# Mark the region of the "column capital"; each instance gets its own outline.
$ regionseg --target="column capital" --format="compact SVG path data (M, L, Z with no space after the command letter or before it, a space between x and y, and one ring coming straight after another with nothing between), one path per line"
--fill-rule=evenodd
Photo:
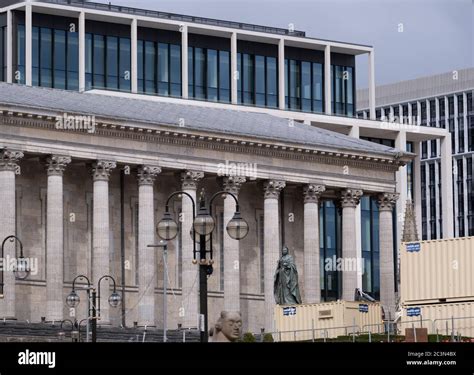
M181 173L182 189L185 190L196 190L197 188L197 184L200 180L204 178L204 172L194 171L186 171Z
M286 185L286 181L276 180L268 180L264 182L264 198L267 199L274 198L272 199L277 199L279 196L280 192L284 189Z
M158 174L160 174L162 170L161 167L155 166L143 165L138 168L137 178L138 180L138 184L141 185L153 185L154 182Z
M0 150L0 171L12 171L14 172L18 166L18 162L23 158L24 154L20 151L16 151L7 149L2 149L4 150Z
M96 181L102 180L104 181L108 181L111 173L112 169L116 168L116 162L114 161L98 160L93 164L92 168L93 180Z
M341 203L342 208L349 207L355 207L358 205L363 194L363 190L353 189L346 189L341 191L340 195Z
M227 192L231 193L235 195L238 195L242 186L246 181L246 177L236 176L229 176L227 177L223 177L222 181L223 189L226 193Z
M303 186L304 202L305 203L318 203L319 199L322 194L326 189L327 188L323 185L310 184Z
M380 211L392 211L399 197L399 193L382 193L377 196L377 201L379 208Z
M51 155L51 156L47 158L45 162L46 164L47 175L50 176L62 176L65 169L66 169L67 165L71 163L71 157L67 156L55 155Z

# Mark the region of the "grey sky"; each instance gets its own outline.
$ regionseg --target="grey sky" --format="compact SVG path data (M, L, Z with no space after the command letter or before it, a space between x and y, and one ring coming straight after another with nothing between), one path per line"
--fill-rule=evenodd
M312 37L372 45L375 47L376 69L376 85L385 84L474 66L474 9L473 0L158 0L113 0L112 4L214 18L286 28L291 22L296 29L306 31L307 35ZM357 88L367 87L367 56L363 55L357 59ZM403 32L398 32L401 23L403 27ZM107 1L95 0L99 2L109 3Z

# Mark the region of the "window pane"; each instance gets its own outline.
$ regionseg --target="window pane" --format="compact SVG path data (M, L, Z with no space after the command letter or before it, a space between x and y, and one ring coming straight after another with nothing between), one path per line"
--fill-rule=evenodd
M194 53L194 48L192 47L188 47L188 91L189 97L194 97L194 56L193 51Z
M322 64L317 63L313 63L313 88L312 86L313 92L313 111L319 113L323 112L323 75Z
M219 51L219 101L230 102L230 56L229 52L225 51Z
M266 57L266 78L267 106L272 107L276 107L277 105L278 88L277 65L276 58L272 57Z
M155 43L147 41L145 43L145 80L146 84L145 91L148 93L156 93L155 65Z
M204 50L201 48L195 48L195 97L201 99L205 99L205 84L204 80L205 74L205 59Z
M62 30L54 30L54 70L66 70L66 32Z
M241 104L242 102L242 81L243 83L242 76L242 57L241 53L238 53L237 56L237 70L238 74L237 78L238 98L238 103Z
M255 77L256 99L256 104L260 106L265 106L265 56L255 56Z
M40 28L40 65L42 69L52 69L52 30L47 28Z
M138 73L137 71L138 79L138 92L144 92L144 41L142 40L138 40L137 52L137 57Z
M302 84L301 82L302 92L302 111L311 111L311 96L312 92L311 85L311 63L307 62L301 62L301 78Z
M254 72L253 64L253 60L251 55L247 54L243 54L243 77L242 75L243 81L243 102L246 104L254 104L254 83L253 70Z
M217 101L218 76L217 50L208 49L207 52L207 99L213 101Z
M168 44L160 43L158 45L158 93L161 95L169 95L169 66L168 62L169 56L169 49Z
M181 96L181 45L170 45L170 73L171 91L171 95L176 96Z
M33 27L32 32L32 82L33 86L38 86L39 84L39 68L40 64L39 59L39 49L40 51L39 42L40 44L39 35L39 28L37 27Z
M69 32L67 35L67 90L79 90L78 83L78 33L73 33Z
M92 48L93 43L92 40L92 34L86 34L86 59L85 63L86 77L86 90L90 89L92 85L92 61L93 57Z
M119 70L120 82L119 86L120 90L131 91L131 44L130 39L126 38L120 38L119 45L120 50L119 55ZM140 72L143 72L142 68ZM140 77L140 75L137 76Z
M106 84L107 88L118 89L118 38L116 37L107 36L107 49L106 60L107 78L107 82Z

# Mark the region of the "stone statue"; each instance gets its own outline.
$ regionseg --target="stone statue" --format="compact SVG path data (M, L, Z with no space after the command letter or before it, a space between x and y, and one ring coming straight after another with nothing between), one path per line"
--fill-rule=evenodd
M216 323L215 322L214 328L210 330L211 342L233 342L239 339L241 335L242 320L239 312L234 312L222 311L220 316Z
M282 250L282 256L278 262L274 278L274 294L275 300L278 305L289 305L300 304L302 303L298 284L298 272L292 256L289 253L288 247L284 246Z

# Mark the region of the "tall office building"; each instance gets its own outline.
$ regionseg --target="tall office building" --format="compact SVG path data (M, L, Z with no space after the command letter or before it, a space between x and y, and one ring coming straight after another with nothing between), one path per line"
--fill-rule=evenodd
M376 117L383 121L391 118L402 127L406 124L415 124L421 126L419 132L424 132L428 128L439 128L449 130L451 138L450 150L443 152L439 139L422 142L417 147L420 158L419 165L409 171L419 183L414 194L417 211L418 228L424 240L430 239L449 238L452 233L455 237L474 236L474 188L473 184L474 138L474 108L473 103L474 81L474 68L470 68L376 87ZM446 213L442 211L444 197L443 190L450 187L445 185L450 183L444 179L441 167L443 162L452 163L452 195L448 196L453 209ZM358 100L358 118L365 118L369 115L367 90L359 90L357 94ZM447 234L442 223L447 219L454 225Z
M86 275L95 286L104 274L113 276L123 297L122 311L108 308L105 297L111 292L102 278L101 322L162 326L165 313L169 326L197 327L200 266L193 264L192 198L197 206L203 187L208 200L221 189L238 197L241 214L249 222L249 234L238 243L225 230L237 207L230 196L215 195L212 210L216 227L205 245L213 249L214 269L209 279L209 314L212 320L223 310L241 310L246 330L273 330L273 277L282 246L286 243L298 266L303 302L310 303L340 299L353 300L356 287L380 299L387 312L395 310L396 272L394 261L400 237L407 194L406 166L412 158L407 145L440 138L440 149L450 151L450 133L446 129L428 127L424 130L388 126L376 119L373 47L307 37L304 32L81 1L5 1L0 9L0 141L0 239L15 233L22 240L25 256L38 260L38 269L26 280L16 280L11 273L3 272L0 316L31 320L61 320L70 313L64 302L77 276ZM355 55L369 55L369 119L356 119ZM154 229L164 212L168 197L175 191L185 191L168 202L169 213L178 221L179 234L169 242L167 268L159 250L147 246L159 242ZM452 210L450 190L442 190L441 212ZM441 160L441 171L450 187L451 166ZM168 281L167 311L163 311L163 277ZM85 302L78 305L76 317L87 315ZM343 271L336 265L339 257L350 261ZM445 234L452 228L448 219L440 223ZM8 241L4 254L14 255L14 248ZM376 145L366 140L383 139Z

